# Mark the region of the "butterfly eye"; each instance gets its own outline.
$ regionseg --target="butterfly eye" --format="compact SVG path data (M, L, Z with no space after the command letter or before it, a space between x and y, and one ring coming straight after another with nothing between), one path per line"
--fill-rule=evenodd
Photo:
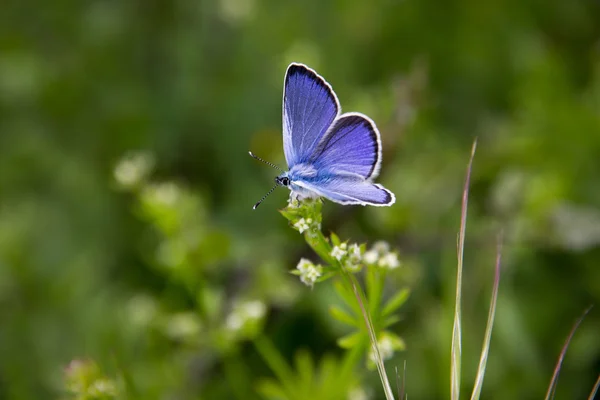
M284 176L285 177L276 177L275 180L278 185L287 186L291 185L290 184L290 180L289 178Z

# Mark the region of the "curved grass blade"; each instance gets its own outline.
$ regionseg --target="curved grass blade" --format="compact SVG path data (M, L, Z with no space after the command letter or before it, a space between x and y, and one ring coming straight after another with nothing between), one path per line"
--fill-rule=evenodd
M452 340L451 361L451 400L459 400L460 386L461 360L461 304L462 278L466 225L467 217L468 199L471 171L477 143L476 139L473 144L467 169L462 198L461 217L460 229L458 237L457 248L457 267L456 288L455 309Z
M588 398L588 400L594 400L595 396L597 392L600 387L600 374L595 384L593 389Z
M495 314L499 289L501 265L502 239L502 235L499 234L497 246L495 270L495 276L490 307L488 317L484 341L477 374L476 379L471 398L471 400L478 400L480 396L484 377L491 339L492 330Z
M593 306L589 306L584 312L575 323L570 332L564 344L560 354L549 386L546 395L545 400L549 400L554 398L557 382L558 377L566 352L568 347L576 331L581 323Z

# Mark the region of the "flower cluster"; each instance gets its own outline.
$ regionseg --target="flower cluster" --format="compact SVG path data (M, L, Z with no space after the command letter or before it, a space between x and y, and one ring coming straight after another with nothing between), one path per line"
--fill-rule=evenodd
M397 253L390 251L390 245L386 242L380 241L377 242L364 254L363 259L366 264L371 265L375 265L385 269L393 270L401 266Z
M334 246L330 254L334 258L339 261L344 268L351 272L357 272L360 270L363 256L362 251L359 245L355 244L351 244L349 245L345 242Z
M226 328L230 331L239 331L246 326L260 321L266 315L266 305L262 302L258 300L252 300L239 303L234 306L232 311L226 319Z
M347 247L347 243L342 243L339 245L334 246L330 254L333 257L339 261L340 261L345 257L348 252Z
M293 225L301 234L310 229L313 229L320 230L320 224L309 217L310 218L301 218L296 222Z
M323 270L322 265L316 265L309 260L302 258L298 264L295 270L291 273L300 277L301 282L308 286L313 287L318 278L322 276Z
M64 371L65 386L67 391L76 399L109 399L116 398L118 394L118 389L115 381L105 376L100 369L97 363L91 360L72 360Z

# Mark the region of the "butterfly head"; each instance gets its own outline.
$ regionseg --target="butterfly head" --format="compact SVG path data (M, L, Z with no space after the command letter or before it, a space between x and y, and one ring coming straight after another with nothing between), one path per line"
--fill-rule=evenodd
M278 176L275 178L275 182L278 186L282 186L289 187L291 183L291 181L289 177L285 174L281 174L283 175Z

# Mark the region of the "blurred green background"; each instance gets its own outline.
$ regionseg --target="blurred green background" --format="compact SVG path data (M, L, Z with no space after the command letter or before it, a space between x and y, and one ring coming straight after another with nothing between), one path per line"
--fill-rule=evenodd
M251 344L256 335L268 336L288 361L301 348L318 360L326 354L342 354L335 341L347 331L329 316L327 307L338 301L328 281L308 290L290 273L301 257L318 259L277 210L285 205L288 192L280 188L255 212L250 208L270 187L277 172L250 159L247 150L282 165L281 99L284 70L294 60L315 68L335 88L344 110L364 112L378 122L384 146L384 163L379 181L396 193L397 203L391 208L347 207L326 203L322 228L358 242L385 240L399 250L403 266L389 281L389 292L408 286L413 293L392 330L404 338L407 348L386 362L391 371L407 362L407 389L411 399L449 398L449 363L461 190L472 141L478 136L468 222L464 290L463 396L470 390L479 357L492 281L496 234L504 230L503 267L498 310L483 394L486 399L536 399L544 396L562 344L578 315L600 299L600 2L592 0L321 1L241 0L50 1L5 0L0 3L0 400L65 398L65 369L72 360L93 360L103 375L129 388L121 397L152 399L260 399L259 382L274 376ZM600 309L593 309L573 339L560 375L557 399L586 399L600 371ZM358 365L356 371L369 399L383 398L376 374ZM349 388L358 382L327 382Z

